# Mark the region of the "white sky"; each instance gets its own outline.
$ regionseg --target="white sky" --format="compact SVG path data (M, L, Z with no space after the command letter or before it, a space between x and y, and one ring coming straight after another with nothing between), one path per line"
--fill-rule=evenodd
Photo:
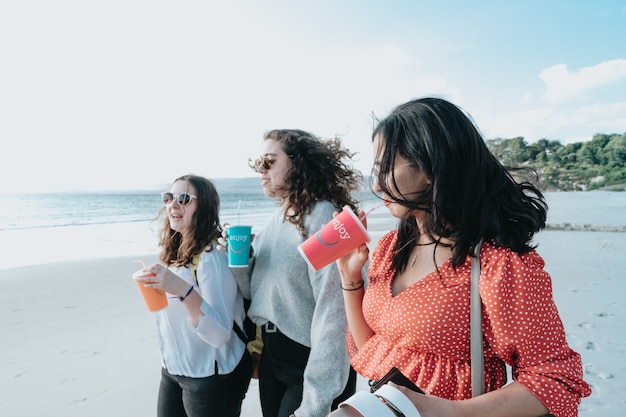
M626 1L543 0L505 1L387 1L329 0L311 1L279 0L263 1L53 0L14 0L0 3L0 135L3 151L0 166L0 189L5 192L123 189L145 188L168 183L182 174L193 173L213 178L253 176L246 160L259 154L263 132L273 128L301 128L323 137L342 135L345 144L358 154L357 167L368 174L371 166L371 113L384 117L395 105L419 96L434 95L448 99L468 110L486 138L523 136L530 144L540 138L569 142L590 140L596 133L626 133Z

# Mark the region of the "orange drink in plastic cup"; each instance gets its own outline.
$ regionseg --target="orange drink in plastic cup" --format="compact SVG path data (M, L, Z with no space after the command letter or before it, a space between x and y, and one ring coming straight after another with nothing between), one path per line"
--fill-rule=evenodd
M143 297L148 310L154 312L162 309L166 307L168 303L165 291L160 289L152 288L148 288L143 285L150 282L145 282L136 280L136 276L156 276L156 274L143 270L141 270L134 273L133 276L138 286Z

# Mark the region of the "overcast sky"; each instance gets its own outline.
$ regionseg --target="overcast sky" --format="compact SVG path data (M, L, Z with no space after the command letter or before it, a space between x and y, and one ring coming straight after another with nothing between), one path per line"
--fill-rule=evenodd
M449 99L469 112L486 138L524 136L529 144L541 138L570 142L590 140L596 133L626 133L626 1L546 0L502 1L400 1L334 0L306 1L284 0L258 1L18 0L0 3L0 137L2 141L0 188L6 192L121 189L145 188L168 183L181 174L193 173L213 178L253 176L246 159L258 156L264 131L275 128L301 128L322 137L341 135L346 146L357 153L356 167L368 173L371 166L372 113L383 118L394 106L413 98L432 95Z

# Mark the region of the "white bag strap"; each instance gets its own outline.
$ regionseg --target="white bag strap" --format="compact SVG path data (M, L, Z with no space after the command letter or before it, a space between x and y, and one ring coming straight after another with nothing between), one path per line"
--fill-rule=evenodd
M409 398L404 393L388 384L384 384L381 388L374 392L374 395L382 399L389 407L407 417L420 417L420 414Z
M339 404L339 408L350 406L357 410L362 415L365 417L396 417L393 411L378 398L369 392L367 391L358 391L343 402Z
M480 252L482 244L482 238L475 246L471 261L470 301L470 325L471 359L471 368L472 396L475 397L485 392L484 373L484 363L482 335L482 304L479 291L480 271Z

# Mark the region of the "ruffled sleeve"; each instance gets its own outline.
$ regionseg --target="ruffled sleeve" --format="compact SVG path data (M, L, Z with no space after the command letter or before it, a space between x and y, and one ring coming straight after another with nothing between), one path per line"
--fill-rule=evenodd
M568 346L564 328L553 299L551 278L544 268L544 261L535 251L525 254L519 254L507 249L497 249L484 244L481 259L482 265L480 291L484 307L484 319L483 328L487 342L495 354L511 366L513 379L524 385L557 417L572 417L578 415L578 407L581 398L590 395L591 389L583 380L581 356Z

